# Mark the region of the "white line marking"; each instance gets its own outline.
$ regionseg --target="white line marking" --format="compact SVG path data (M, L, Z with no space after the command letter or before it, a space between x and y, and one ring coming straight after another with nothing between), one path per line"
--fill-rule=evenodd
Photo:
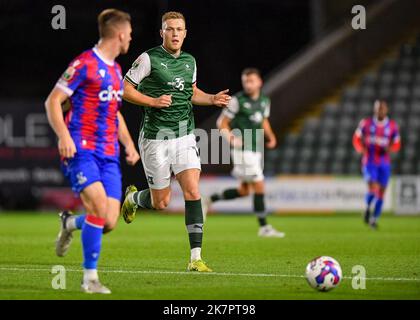
M101 269L100 272L103 273L110 273L133 274L157 274L190 275L197 275L222 276L255 277L268 277L291 278L305 278L305 275L279 274L249 273L228 273L218 272L202 273L183 271L174 271L152 270L125 270ZM381 277L368 277L363 280L370 281L399 281L416 282L420 282L420 278L403 278ZM23 272L27 271L38 272L51 272L51 269L43 268L35 268L15 267L9 266L11 267L0 267L0 270L5 271L16 271ZM82 269L70 269L66 268L66 272L82 272ZM346 276L342 279L352 279L352 277Z

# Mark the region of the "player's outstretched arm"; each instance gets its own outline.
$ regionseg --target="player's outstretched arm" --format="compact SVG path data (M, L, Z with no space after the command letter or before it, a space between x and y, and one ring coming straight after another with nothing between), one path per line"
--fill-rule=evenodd
M275 135L273 131L270 123L268 119L269 118L265 118L263 122L262 127L264 131L264 135L267 139L267 143L266 144L267 148L272 149L276 147L277 145L277 140Z
M65 158L72 158L76 152L76 147L72 138L68 130L64 120L62 109L62 104L68 99L68 95L63 91L59 88L55 87L50 94L45 102L45 106L48 120L50 125L54 131L58 138L58 147L60 155Z
M224 90L214 95L206 93L197 87L196 84L193 84L193 92L192 103L196 105L204 106L215 105L219 107L226 107L231 99L231 97L227 94L229 91L229 89Z
M137 163L140 158L139 153L138 153L134 143L128 129L125 121L124 118L120 112L117 113L119 123L118 130L118 136L119 140L124 147L125 149L126 156L126 160L129 165L133 166Z
M141 93L131 83L124 79L124 88L123 99L133 104L142 106L146 107L163 108L169 107L172 103L172 99L171 95L163 95L157 98L154 98Z

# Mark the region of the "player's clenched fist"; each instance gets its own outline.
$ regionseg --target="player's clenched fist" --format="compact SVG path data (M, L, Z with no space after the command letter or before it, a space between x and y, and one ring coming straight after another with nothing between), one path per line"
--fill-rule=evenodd
M163 95L159 97L154 99L154 107L161 108L165 108L170 106L172 102L172 96L170 95Z
M58 147L60 156L64 158L73 158L75 153L77 152L75 144L73 140L70 135L67 135L58 139Z
M137 151L134 145L135 144L129 144L125 149L126 156L126 160L129 165L133 166L137 163L140 158L140 156Z

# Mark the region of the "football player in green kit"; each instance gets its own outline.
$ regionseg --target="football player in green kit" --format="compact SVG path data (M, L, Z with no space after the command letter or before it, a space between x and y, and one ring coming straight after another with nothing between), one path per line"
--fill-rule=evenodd
M182 45L187 33L185 19L180 12L166 12L162 18L162 26L160 33L163 40L163 44L146 51L139 56L125 76L123 98L127 101L143 107L144 115L140 133L139 142L140 153L149 187L139 192L135 186L129 186L126 191L126 196L120 212L128 224L133 221L137 208L162 210L168 206L171 196L170 179L173 172L182 189L185 202L185 221L190 243L191 257L188 267L189 271L208 272L212 271L201 258L201 251L203 232L203 216L199 182L201 167L194 131L193 105L215 105L221 107L226 107L230 100L227 89L214 95L205 93L196 86L197 69L196 62L193 56L181 50Z
M285 234L276 230L274 227L267 223L264 196L264 178L262 164L262 156L264 149L264 136L267 140L266 145L269 149L275 148L277 144L276 138L268 119L270 112L270 99L261 92L263 82L259 70L254 68L247 68L242 73L242 81L243 91L233 96L227 108L223 110L218 120L217 125L223 135L233 148L231 153L234 167L231 174L240 181L240 187L225 190L220 193L216 193L204 202L204 212L206 213L208 206L217 201L222 200L229 200L246 196L253 192L254 211L257 216L260 228L257 234L261 237L272 237L283 238Z

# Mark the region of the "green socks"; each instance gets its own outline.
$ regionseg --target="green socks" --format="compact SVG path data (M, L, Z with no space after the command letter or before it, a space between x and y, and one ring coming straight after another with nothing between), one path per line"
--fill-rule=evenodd
M253 198L254 206L254 212L256 213L260 226L264 226L267 225L266 217L267 215L266 211L265 211L264 194L254 194L254 200Z
M211 201L214 202L220 200L229 200L237 198L242 196L238 193L238 189L234 188L236 189L228 189L223 192L220 194L213 194L211 197Z
M133 197L134 202L141 207L145 209L154 209L152 205L152 203L150 189L145 189L145 190L134 192Z
M185 222L189 237L190 247L192 249L197 247L201 248L202 244L203 230L203 215L202 211L201 200L185 200Z

